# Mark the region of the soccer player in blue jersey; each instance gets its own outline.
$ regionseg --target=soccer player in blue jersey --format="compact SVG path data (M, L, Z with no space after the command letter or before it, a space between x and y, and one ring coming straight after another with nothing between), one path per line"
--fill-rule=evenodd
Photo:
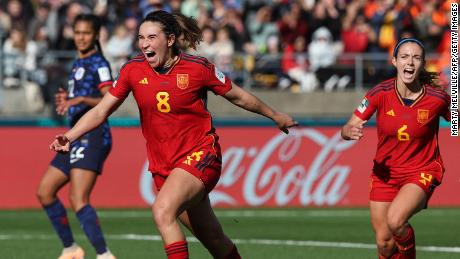
M71 144L71 153L58 153L51 162L40 183L37 193L38 198L48 216L64 247L60 259L84 259L84 250L75 243L72 235L65 209L57 197L57 192L66 184L70 184L69 200L72 208L80 222L80 224L89 240L96 250L97 259L115 259L107 247L95 209L89 203L90 195L98 177L101 173L103 164L111 149L112 140L108 122L106 121ZM97 104L113 83L109 64L102 54L98 38L101 24L98 16L83 14L77 16L73 25L75 46L78 52L78 57L74 62L71 74L68 79L68 87L67 91L60 89L55 98L57 112L62 115L67 112L71 127L89 110Z

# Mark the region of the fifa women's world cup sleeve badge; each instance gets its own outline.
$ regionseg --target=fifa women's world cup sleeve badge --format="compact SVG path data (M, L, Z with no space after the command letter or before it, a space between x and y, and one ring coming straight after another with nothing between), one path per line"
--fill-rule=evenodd
M177 74L177 87L181 89L184 89L188 87L189 83L189 75L187 74Z
M417 114L417 121L422 124L423 124L427 122L429 118L429 110L423 109L418 109Z
M357 109L360 113L364 113L364 112L367 108L369 106L369 102L367 98L364 98L361 103L357 108Z

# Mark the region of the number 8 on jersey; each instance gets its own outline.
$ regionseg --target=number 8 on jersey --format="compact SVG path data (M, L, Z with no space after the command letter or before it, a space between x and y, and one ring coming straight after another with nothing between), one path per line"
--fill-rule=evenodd
M159 92L156 94L156 98L158 102L157 105L158 112L159 111L163 113L167 113L170 112L171 108L168 102L169 100L169 93L167 92Z

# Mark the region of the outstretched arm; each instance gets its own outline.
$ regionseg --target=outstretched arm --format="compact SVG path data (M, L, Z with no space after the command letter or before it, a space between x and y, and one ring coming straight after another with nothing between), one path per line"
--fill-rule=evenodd
M108 116L116 110L123 101L115 97L111 94L107 93L97 105L90 110L83 116L79 120L70 130L63 134L60 134L56 136L54 141L51 143L50 148L51 149L58 152L68 152L70 147L70 143L91 130L95 128L104 122Z
M342 138L346 140L358 140L362 138L363 136L363 127L364 125L367 121L360 118L354 114L352 114L352 115L348 122L342 127L341 134Z
M275 122L279 129L287 134L290 127L298 126L298 123L292 119L289 115L275 111L262 101L252 94L232 83L232 89L223 96L232 103L246 110L263 115L264 116L271 119Z

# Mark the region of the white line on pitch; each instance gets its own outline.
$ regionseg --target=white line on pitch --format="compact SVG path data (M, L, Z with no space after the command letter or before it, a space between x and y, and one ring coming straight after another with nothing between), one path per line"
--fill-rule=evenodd
M216 209L215 212L218 217L223 218L236 218L234 217L246 218L261 217L259 218L296 217L368 217L370 212L366 209L310 209L306 208L297 210L267 209ZM138 210L134 211L118 210L108 210L100 209L97 214L102 218L150 218L152 215L150 210ZM0 219L5 218L35 218L38 216L45 216L44 211L27 211L19 213L16 211L5 211L0 214ZM431 210L423 211L419 214L429 216L460 216L460 210L440 209L433 209Z
M349 217L362 216L366 217L369 216L369 212L366 210L216 210L215 213L218 217L222 218L229 217L246 217L250 218L255 217L267 218L276 217ZM136 218L151 217L151 211L102 211L97 214L102 218Z
M255 217L267 218L278 217L369 217L369 209L356 209L352 210L348 209L316 209L310 210L306 208L304 209L293 210L267 209L243 209L239 210L231 209L216 209L215 213L219 218L234 217L246 217L250 218ZM134 211L112 210L104 210L97 213L100 217L113 218L138 218L151 217L151 211ZM434 216L459 215L460 211L454 210L433 209L424 211L419 214Z
M342 242L330 242L306 240L283 240L261 239L232 239L235 243L240 244L267 245L310 247L319 247L342 248L371 249L376 249L374 244ZM30 240L37 239L44 240L55 239L55 235L35 234L18 234L14 235L10 234L0 234L0 240ZM128 234L122 234L120 235L106 235L107 239L124 240L158 241L162 241L160 235L150 235ZM417 246L417 250L422 251L436 252L453 253L460 253L460 247L450 247L428 246ZM195 237L187 237L187 241L192 242L199 242ZM80 238L84 238L83 235L76 235Z

